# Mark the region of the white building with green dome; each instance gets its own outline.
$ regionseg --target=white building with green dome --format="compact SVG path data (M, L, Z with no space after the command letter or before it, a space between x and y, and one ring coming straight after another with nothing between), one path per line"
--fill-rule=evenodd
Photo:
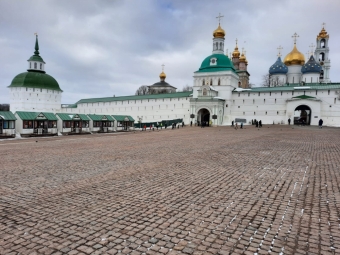
M46 64L40 55L39 50L38 38L36 35L36 39L34 55L28 59L28 67L27 71L16 75L8 87L10 91L10 110L13 112L19 111L42 112L51 112L53 113L60 112L62 91L57 81L45 72L45 64Z
M10 108L17 118L15 127L22 135L41 129L43 133L59 134L68 129L87 128L85 124L72 124L73 119L69 116L119 116L120 122L116 119L113 130L125 129L135 123L147 123L147 127L158 122L177 123L182 121L186 124L203 122L216 126L227 126L234 122L251 124L254 119L261 120L263 124L288 124L289 118L292 124L318 125L318 121L322 119L325 126L340 126L340 83L329 83L329 55L328 41L329 37L324 30L321 38L320 33L317 38L318 42L323 39L327 40L316 49L315 54L318 58L311 57L306 64L302 55L294 49L287 56L283 63L280 57L269 70L273 87L249 87L249 74L247 70L248 62L244 53L239 53L237 43L231 59L224 53L225 32L219 24L217 29L213 33L212 54L205 58L193 76L193 91L177 92L175 87L165 82L166 74L162 71L160 77L161 81L149 86L149 89L170 92L155 94L81 99L73 104L61 105L61 98L62 92L57 81L45 73L45 63L39 54L38 37L36 42L34 55L28 60L29 66L27 71L16 76L9 87L11 103ZM50 113L64 113L72 119L67 124L60 125L61 118L54 118ZM33 116L29 119L22 117L28 115ZM95 128L100 129L98 120ZM123 125L125 119L129 120L128 126L126 121Z

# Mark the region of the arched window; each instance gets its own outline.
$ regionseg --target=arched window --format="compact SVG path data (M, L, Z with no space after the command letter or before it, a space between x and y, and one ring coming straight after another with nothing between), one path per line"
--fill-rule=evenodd
M40 68L42 71L42 63L40 63Z
M320 42L320 44L321 48L325 48L325 43L326 45L325 39L322 39Z
M202 85L205 85L205 79L203 79Z
M216 51L218 48L218 42L216 42Z
M213 85L212 80L211 78L210 81L210 85Z
M220 50L224 49L222 47L222 42L220 42Z
M322 52L323 53L320 53L319 57L319 61L324 61L324 55L326 55Z
M37 63L34 63L34 69L37 69Z
M203 90L203 96L207 95L207 89L205 87Z
M220 84L220 79L218 79L218 87Z
M29 67L31 70L31 61Z
M238 82L238 87L241 87L241 82Z

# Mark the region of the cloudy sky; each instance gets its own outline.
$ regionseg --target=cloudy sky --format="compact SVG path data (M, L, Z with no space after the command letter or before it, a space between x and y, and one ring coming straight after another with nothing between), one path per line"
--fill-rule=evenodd
M0 103L9 103L8 86L16 75L27 70L27 59L34 53L35 31L39 36L40 54L46 63L46 72L57 80L63 92L62 103L74 103L82 98L133 95L139 86L152 84L159 81L159 75L162 69L161 64L165 64L166 81L179 89L193 83L193 72L197 70L204 58L212 53L212 32L219 25L216 17L220 12L224 17L220 24L226 32L225 48L232 52L235 46L235 39L239 38L239 49L245 48L249 64L250 82L256 86L261 86L262 77L277 59L277 49L281 44L283 57L291 51L293 46L292 35L296 32L299 36L297 43L298 49L305 55L310 49L310 45L316 43L316 37L325 21L327 32L331 35L329 41L331 65L330 77L332 82L340 82L340 49L339 16L340 0L227 0L222 1L212 0L100 0L62 0L8 1L2 0L0 4L0 64Z

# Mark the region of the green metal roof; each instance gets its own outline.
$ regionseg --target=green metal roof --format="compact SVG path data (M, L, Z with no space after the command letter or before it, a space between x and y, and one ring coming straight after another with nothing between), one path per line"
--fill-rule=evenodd
M33 55L27 60L29 61L33 61L45 63L43 59L42 60L41 56L37 55Z
M112 116L115 120L120 122L125 121L126 116L129 120L129 121L133 121L133 122L135 121L131 116L127 115L112 115Z
M15 116L12 112L8 111L0 111L0 119L7 120L17 120Z
M298 96L292 98L303 99L311 99L314 98L312 99L316 98L311 96L305 95L302 95Z
M48 89L60 91L62 91L59 86L58 82L51 76L47 74L41 72L29 71L30 72L26 72L16 75L9 86L10 87L27 87L31 88Z
M195 72L210 72L227 71L229 70L234 72L235 74L235 67L234 67L232 62L226 55L222 54L214 54L205 58L202 63L198 71ZM211 64L212 58L214 62L215 61L216 61L214 65Z
M282 86L272 87L255 87L241 91L239 91L236 89L232 92L236 93L240 93L243 92L247 93L252 92L267 92L296 91L300 91L307 90L305 91L312 90L325 90L340 89L340 83L330 83L326 84L314 83L307 83L303 86L300 85L302 84L291 84ZM298 89L295 88L299 87L298 88Z
M58 120L56 116L52 113L46 112L29 112L17 111L16 113L22 121L23 120L49 120L56 121Z
M111 117L113 116L107 115L100 115L92 114L88 114L88 117L94 121L113 121L115 120Z
M78 119L85 121L89 121L89 117L88 119L87 115L83 114L67 113L56 113L56 114L61 120L65 121L80 120Z
M190 95L194 92L190 91L185 91L187 92L181 92L162 94L142 95L125 96L117 97L96 98L83 99L79 100L76 104L88 103L107 102L120 101L135 100L154 99L172 98L187 97L192 96Z
M77 104L62 104L61 107L64 108L77 108Z

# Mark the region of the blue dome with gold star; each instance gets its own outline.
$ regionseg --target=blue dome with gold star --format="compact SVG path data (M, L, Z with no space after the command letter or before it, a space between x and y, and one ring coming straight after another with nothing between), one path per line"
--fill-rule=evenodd
M280 57L279 56L277 60L269 69L269 74L273 75L276 74L287 74L288 70L288 68L282 61Z
M312 55L308 61L307 63L302 66L301 71L303 74L308 73L320 73L320 72L322 69L321 65L317 63Z

